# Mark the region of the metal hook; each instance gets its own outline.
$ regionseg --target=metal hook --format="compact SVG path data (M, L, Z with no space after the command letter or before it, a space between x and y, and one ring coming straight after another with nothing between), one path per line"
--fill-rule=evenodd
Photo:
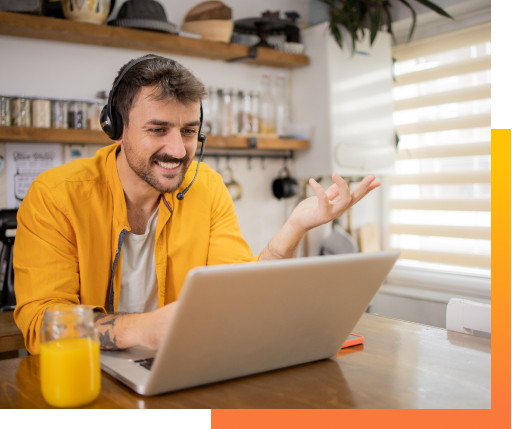
M248 159L247 166L248 170L251 170L252 168L252 156L250 155L249 154Z
M220 157L219 155L215 155L216 161L216 171L219 172L220 162Z
M265 156L261 156L261 169L264 170L266 169L265 162Z
M226 157L226 167L228 167L229 169L230 163L229 165L230 157L228 154Z

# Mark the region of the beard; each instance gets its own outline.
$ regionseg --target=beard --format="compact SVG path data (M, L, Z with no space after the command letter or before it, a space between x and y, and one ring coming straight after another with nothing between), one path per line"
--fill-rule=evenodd
M140 156L132 149L131 145L124 145L126 161L135 174L160 193L171 193L179 189L184 179L185 174L192 161L188 155L186 155L182 158L179 159L167 154L153 154L147 161ZM168 163L179 163L180 167L179 172L175 174L164 174L163 177L171 180L175 179L173 184L165 185L160 183L155 173L153 165L158 161Z

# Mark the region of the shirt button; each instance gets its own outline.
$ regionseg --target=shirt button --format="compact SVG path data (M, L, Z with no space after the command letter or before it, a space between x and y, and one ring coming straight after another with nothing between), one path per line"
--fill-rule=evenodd
M115 253L117 254L118 253L118 249L115 249Z

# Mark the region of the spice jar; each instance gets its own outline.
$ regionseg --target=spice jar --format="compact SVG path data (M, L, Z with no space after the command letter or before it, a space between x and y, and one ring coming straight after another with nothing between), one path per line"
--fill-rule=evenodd
M68 128L83 129L87 129L87 102L80 100L71 100L68 104Z
M11 99L11 122L13 126L26 127L31 127L31 100L23 96L18 96Z
M10 104L10 97L5 96L0 94L0 126L10 126L11 124L11 116L10 111L11 113Z
M89 103L87 115L88 129L93 130L101 131L102 129L100 123L100 114L104 104L103 100L91 100Z
M62 129L68 128L68 102L65 100L56 99L51 102L52 107L51 118L51 128Z
M90 403L98 396L101 388L100 367L100 352L98 334L93 321L93 312L91 307L82 305L56 305L46 309L43 318L43 325L41 329L40 358L41 388L44 399L52 406L61 407L76 407Z
M32 100L32 126L39 128L50 128L51 122L51 104L50 100L46 99L41 99L37 98Z

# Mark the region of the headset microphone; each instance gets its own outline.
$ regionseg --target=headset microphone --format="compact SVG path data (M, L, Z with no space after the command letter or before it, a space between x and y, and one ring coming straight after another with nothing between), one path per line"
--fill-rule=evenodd
M195 175L191 183L181 192L177 194L177 200L183 200L185 195L196 179L198 174L199 166L204 154L204 150L206 141L206 137L203 133L203 110L201 104L200 113L200 125L198 139L201 143L201 147L200 156L198 161L196 170Z

